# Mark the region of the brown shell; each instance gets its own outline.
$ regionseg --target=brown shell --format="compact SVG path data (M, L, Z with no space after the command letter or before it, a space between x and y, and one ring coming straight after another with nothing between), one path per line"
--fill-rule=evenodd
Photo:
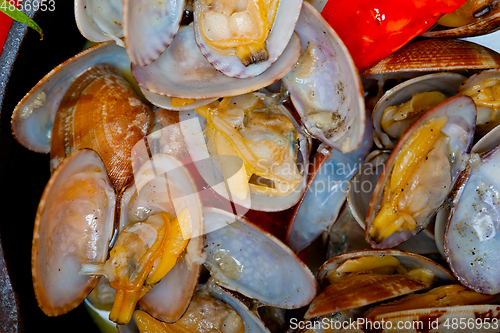
M449 28L443 27L438 25L435 30L431 30L424 33L420 36L431 38L460 38L471 37L488 34L496 31L500 29L500 11L498 11L485 18L469 24L462 26L454 28Z
M51 149L51 166L52 170L72 151L83 148L90 148L97 152L103 161L112 183L118 193L132 181L133 177L131 158L131 152L134 145L140 140L150 133L154 122L154 115L150 108L137 96L132 87L115 68L105 65L98 65L82 73L71 85L61 102L54 121Z
M452 39L428 39L410 43L369 68L361 74L364 76L400 72L419 72L446 71L470 69L479 69L500 68L500 54L486 47L468 41Z
M304 317L305 319L309 319L320 316L362 307L366 305L371 304L427 288L428 284L405 276L399 275L365 274L360 274L349 277L337 283L329 285L319 294L315 298L311 303Z

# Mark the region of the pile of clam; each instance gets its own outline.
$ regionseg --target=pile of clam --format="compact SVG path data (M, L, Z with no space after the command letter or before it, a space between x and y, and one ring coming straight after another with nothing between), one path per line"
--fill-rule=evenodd
M454 318L499 320L500 310L496 297L500 292L499 237L495 231L500 228L500 126L500 54L479 45L457 39L424 39L411 43L359 75L344 44L314 6L301 0L246 1L198 0L188 4L181 0L164 2L75 0L75 18L83 36L97 43L49 72L18 104L12 118L12 132L19 143L33 151L49 154L52 174L39 203L33 235L32 270L35 295L42 312L50 316L62 315L85 302L89 309L115 323L120 332L328 332L318 323L359 319L390 322L424 320L429 331L443 332L445 323ZM439 22L466 22L464 26L447 29L440 27L423 34L428 37L462 37L495 31L500 25L497 2L475 8L468 0L464 8ZM370 330L365 325L350 331Z

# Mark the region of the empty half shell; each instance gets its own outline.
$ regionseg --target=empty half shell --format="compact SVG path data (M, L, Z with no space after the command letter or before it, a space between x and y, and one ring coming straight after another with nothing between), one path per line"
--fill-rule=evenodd
M218 209L205 208L205 217L208 230L215 230L206 234L206 244L207 260L205 264L210 271L215 282L224 287L238 292L250 298L255 299L266 305L288 309L298 308L307 305L313 298L316 293L316 285L314 277L311 272L289 248L271 235L264 232L244 219ZM276 272L288 272L285 274L276 274Z
M179 28L185 5L185 0L162 1L140 0L142 1L127 0L123 2L123 30L127 52L132 63L141 66L147 65L156 59L168 46L174 38Z
M290 98L298 113L301 120L307 131L324 143L343 153L352 152L358 148L362 141L365 130L365 111L363 95L363 91L357 70L347 49L336 33L313 6L306 2L303 5L299 20L295 29L302 41L302 54L294 68L282 80L285 87L290 93Z
M478 292L486 294L496 294L500 292L500 269L497 263L497 254L499 250L498 237L500 207L498 193L500 186L498 173L500 160L500 149L496 148L471 165L461 176L457 184L457 188L454 199L454 206L451 211L444 238L444 249L448 263L459 281L466 286Z
M205 99L239 95L263 88L285 76L298 60L300 53L300 39L293 34L284 52L272 66L261 75L250 79L241 79L228 77L215 69L203 56L196 44L194 36L193 24L180 28L171 45L152 63L144 67L132 65L132 72L135 79L141 87L155 94L188 99Z
M130 62L124 48L120 47L113 43L104 43L85 50L57 66L36 84L24 97L18 104L14 110L11 122L12 132L17 141L25 147L36 152L49 153L51 145L51 136L54 119L60 103L69 88L79 75L88 69L96 65L108 65L117 69L126 77L130 77Z
M122 25L122 0L113 0L104 2L100 0L75 0L74 4L75 8L75 17L77 25L82 35L89 40L95 42L102 42L114 40L119 45L124 46L123 42L121 39L124 35Z

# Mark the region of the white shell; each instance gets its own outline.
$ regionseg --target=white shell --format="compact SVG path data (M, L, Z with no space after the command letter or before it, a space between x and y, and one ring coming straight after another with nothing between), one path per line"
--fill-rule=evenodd
M91 150L79 150L68 156L53 173L44 191L38 207L33 238L32 263L33 285L39 305L45 313L52 316L64 314L79 305L87 296L100 279L96 276L78 275L83 264L104 264L107 258L109 244L112 234L116 199L114 190L108 178L103 164L97 153ZM85 191L78 191L81 187Z
M238 78L251 78L263 73L280 57L292 37L294 28L298 19L303 1L301 0L281 0L279 2L273 26L266 41L266 45L270 59L245 67L237 56L224 56L219 54L208 45L203 36L200 29L199 23L201 12L201 7L199 1L195 1L194 8L194 26L196 42L201 52L204 56L215 68L226 76Z
M199 99L218 98L243 94L263 88L280 79L294 66L300 55L300 40L297 36L293 35L284 52L274 64L263 74L253 78L244 80L226 76L214 68L203 56L197 46L194 37L193 24L180 28L171 45L152 63L144 67L132 65L132 73L139 86L155 94L188 99Z
M83 72L94 65L105 64L115 67L126 77L130 77L130 63L124 48L120 47L113 43L108 43L95 46L80 53L59 65L50 72L31 89L18 104L14 110L11 123L13 134L18 142L27 148L36 152L45 153L50 152L51 135L53 122L61 100L72 82ZM45 96L43 103L39 103L41 96Z
M365 129L365 110L362 85L356 67L347 49L340 38L314 7L305 1L295 30L302 40L302 54L297 64L283 79L284 86L289 90L291 99L307 130L324 143L343 153L353 152L361 143ZM339 126L330 133L323 131L307 114L311 112L326 112L332 114L332 122L340 122Z
M241 218L221 210L212 208L205 208L205 217L209 230L217 229L206 234L206 242L207 260L205 264L210 271L213 278L219 285L238 292L248 297L256 299L266 305L288 309L298 308L306 305L312 300L316 293L316 284L313 274L288 247L272 236L260 230L255 226Z
M122 26L122 0L110 0L106 1L98 0L75 0L74 4L75 8L75 17L78 28L83 36L93 42L103 42L113 40L120 46L124 46L123 41L119 39L124 36Z
M458 183L458 189L454 201L454 206L451 211L444 238L444 249L447 260L452 270L462 284L480 293L487 294L496 294L500 292L500 267L498 263L500 228L500 207L499 202L500 176L499 172L500 158L500 148L496 148L477 162L472 164L469 170L463 174Z
M185 0L171 0L167 1L147 0L123 0L123 27L127 52L132 63L141 66L147 65L156 59L168 46L174 38L179 28L185 5Z

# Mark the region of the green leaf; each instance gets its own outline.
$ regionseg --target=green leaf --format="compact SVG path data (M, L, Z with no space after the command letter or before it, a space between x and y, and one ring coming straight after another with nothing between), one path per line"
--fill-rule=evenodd
M17 8L6 0L3 0L0 6L0 11L4 13L8 16L17 21L28 26L36 31L40 34L41 40L43 40L43 34L42 29L38 26L39 25Z

